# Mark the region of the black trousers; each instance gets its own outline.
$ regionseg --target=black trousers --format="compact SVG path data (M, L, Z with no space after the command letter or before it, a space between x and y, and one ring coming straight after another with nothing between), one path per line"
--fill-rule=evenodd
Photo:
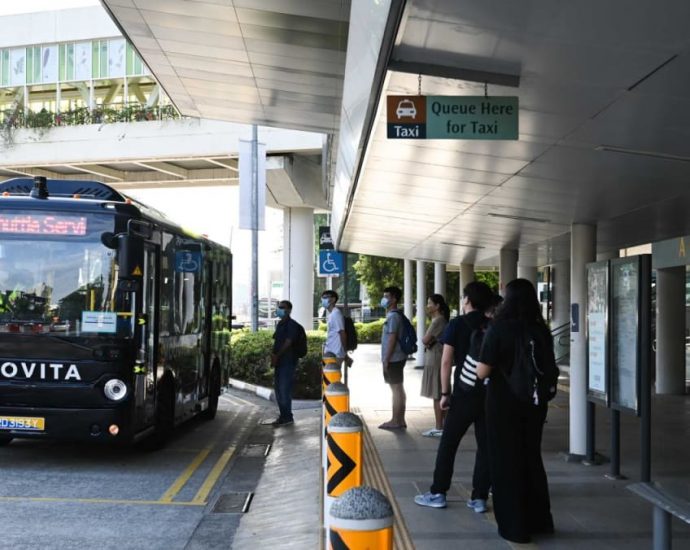
M547 479L541 455L541 441L547 410L546 403L539 406L517 402L504 380L499 376L492 376L487 393L486 407L489 459L492 483L494 513L498 526L499 534L504 538L517 543L529 542L532 534L553 532L554 526L551 513Z
M450 408L446 417L437 453L432 485L430 491L435 494L447 492L450 488L454 467L456 453L462 438L473 423L477 447L474 465L472 499L487 499L491 483L489 473L485 416L485 392L483 388L470 392L463 391L457 383L452 396Z

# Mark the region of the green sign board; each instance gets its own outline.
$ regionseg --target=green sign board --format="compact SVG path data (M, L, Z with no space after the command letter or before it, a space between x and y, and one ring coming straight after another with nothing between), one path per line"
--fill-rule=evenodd
M518 97L512 96L487 97L483 96L387 96L387 105L388 139L461 139L484 140L517 140L519 136L519 104Z

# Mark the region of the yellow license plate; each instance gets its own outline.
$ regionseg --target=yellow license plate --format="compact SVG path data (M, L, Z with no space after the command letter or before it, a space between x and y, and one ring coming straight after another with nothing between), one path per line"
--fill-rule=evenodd
M45 427L45 419L40 417L27 417L5 416L0 416L0 430L10 430L33 431L44 431Z

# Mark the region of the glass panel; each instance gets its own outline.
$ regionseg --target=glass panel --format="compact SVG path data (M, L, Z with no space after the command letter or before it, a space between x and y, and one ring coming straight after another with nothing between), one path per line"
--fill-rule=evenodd
M101 231L112 230L113 219L106 216L87 216L72 212L41 216L35 212L17 212L12 215L23 215L26 223L9 225L5 215L0 222L0 230L4 231L0 252L0 331L13 332L71 334L94 333L112 336L116 332L115 295L117 281L116 252L105 247L100 240ZM48 232L37 238L35 234L41 229Z
M33 83L33 53L32 48L26 48L26 83Z
M96 78L100 75L99 62L100 58L99 55L99 51L100 41L92 41L92 66L91 77Z
M132 44L126 43L126 75L130 75L134 74L134 50L131 45Z
M65 54L66 44L59 44L59 81L63 81L67 80L65 72L66 64L66 52Z
M7 87L10 83L10 53L7 49L2 51L2 85Z
M58 49L56 45L51 45L42 47L41 70L42 82L48 82L53 83L58 81Z
M26 48L17 48L10 50L10 85L24 85L26 82Z
M100 43L100 55L99 66L100 68L99 77L103 78L108 76L108 45L107 41L103 40Z
M74 55L73 62L75 67L74 80L85 81L92 79L91 78L93 68L92 65L92 46L88 41L83 43L76 43L74 46Z
M108 77L123 77L125 74L125 49L126 43L124 39L108 40Z
M66 75L68 80L74 80L75 76L75 62L74 53L75 51L74 44L68 44L66 50L67 55L66 64Z

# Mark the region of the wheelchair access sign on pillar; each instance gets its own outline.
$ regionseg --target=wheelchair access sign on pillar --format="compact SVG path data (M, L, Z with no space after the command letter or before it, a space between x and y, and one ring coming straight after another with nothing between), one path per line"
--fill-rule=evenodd
M318 277L325 277L338 276L343 274L343 255L340 253L333 250L319 250L319 260Z

